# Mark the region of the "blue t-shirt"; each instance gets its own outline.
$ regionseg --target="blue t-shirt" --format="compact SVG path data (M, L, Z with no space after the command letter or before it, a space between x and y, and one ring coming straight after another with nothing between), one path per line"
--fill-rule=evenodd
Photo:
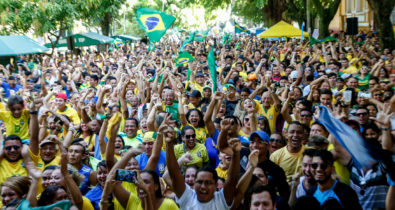
M95 139L94 154L94 158L99 159L97 160L101 160L101 154L99 140L99 135L95 135ZM107 144L108 140L107 137L105 137L105 141Z
M314 197L319 201L320 205L322 205L327 201L331 199L336 199L342 206L342 203L334 191L335 190L333 190L336 185L338 181L336 179L333 185L330 189L323 192L320 191L318 186L314 194Z
M218 165L220 161L218 155L218 151L217 148L216 149L218 137L220 133L216 128L215 132L212 137L207 138L204 144L205 144L206 149L209 157L210 168L214 168L213 169L217 168Z
M83 196L84 195L89 191L89 176L92 171L93 170L89 167L83 164L81 169L77 172L80 172L78 173L84 175L84 179L80 185L80 187L79 188Z
M161 178L163 174L164 174L166 165L166 152L162 151L161 150L158 162L156 168L156 172ZM137 156L136 157L136 161L137 159L140 169L141 170L142 170L146 167L149 157L145 154L147 153L143 153Z
M5 98L8 98L10 95L10 90L13 90L16 94L20 89L24 89L23 88L21 85L17 84L15 84L17 85L13 88L12 89L8 83L4 81L1 86L4 88L5 96Z
M101 186L99 185L97 185L97 186L89 191L88 192L85 196L85 197L89 199L93 206L95 210L100 210L100 202L102 194L103 191Z

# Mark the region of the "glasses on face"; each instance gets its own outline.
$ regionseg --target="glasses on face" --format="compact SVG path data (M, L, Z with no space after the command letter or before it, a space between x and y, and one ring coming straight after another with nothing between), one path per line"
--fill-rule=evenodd
M245 118L243 119L247 122L249 122L249 118Z
M302 114L299 116L304 117L310 117L312 115L310 114Z
M196 179L195 184L201 185L205 184L206 186L214 184L212 181L208 180L197 180Z
M356 116L365 116L369 113L365 112L363 113L357 113Z
M322 163L320 164L316 163L312 163L311 166L314 170L318 169L319 166L321 168L319 169L326 170L328 166L328 164L326 163Z
M8 146L4 148L8 151L11 151L12 149L17 150L21 147L17 145L12 145L14 146Z
M191 134L193 135L185 135L186 140L187 139L194 138L196 137L196 134Z
M382 96L384 94L376 93L378 94L374 94L374 96Z
M270 137L270 142L280 143L283 141L281 139L271 138Z

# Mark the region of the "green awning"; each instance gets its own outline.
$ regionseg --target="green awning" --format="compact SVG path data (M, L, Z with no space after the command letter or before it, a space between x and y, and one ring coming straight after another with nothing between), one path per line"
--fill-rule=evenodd
M28 54L41 53L48 51L49 49L38 44L38 43L31 39L23 35L15 35L13 36L0 36L0 57L3 56L11 56Z
M111 37L115 39L116 38L117 38L121 39L125 41L138 41L142 39L140 37L136 37L127 35L116 35Z
M110 37L105 36L97 33L92 32L88 32L86 33L76 34L70 35L74 37L75 43L75 47L87 46L103 44L110 43L112 43L114 39ZM65 38L63 38L59 40L57 46L55 47L67 47L67 39ZM52 44L48 43L44 45L51 48L51 45Z

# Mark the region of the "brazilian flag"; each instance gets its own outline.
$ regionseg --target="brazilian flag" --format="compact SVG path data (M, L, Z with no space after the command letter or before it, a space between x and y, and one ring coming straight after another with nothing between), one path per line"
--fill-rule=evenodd
M199 31L195 32L194 39L194 40L199 42L204 41L204 40L207 36L209 31L209 29L204 31Z
M165 34L167 29L173 24L176 18L172 16L155 9L141 7L136 10L137 15L137 19L140 27L145 31L147 35L152 41L159 42L159 41L164 34Z
M222 42L224 45L228 44L231 40L232 38L232 34L230 33L225 33L225 35L223 37Z
M237 23L235 22L234 21L235 33L243 33L244 32L249 34L250 33L249 30L248 30L244 27L243 27Z
M183 51L185 46L190 43L194 41L195 36L196 32L191 32L188 38L185 40L184 41L181 46L180 49L180 51Z
M211 46L211 49L208 55L207 60L211 76L211 78L213 83L213 87L212 89L214 93L217 89L217 81L216 66L215 61L214 46Z
M186 51L180 51L179 54L180 55L176 58L175 59L176 66L180 66L181 65L186 64L195 60L194 57L193 57Z
M149 43L148 49L146 50L150 51L154 51L156 47L155 44L156 43L150 40Z

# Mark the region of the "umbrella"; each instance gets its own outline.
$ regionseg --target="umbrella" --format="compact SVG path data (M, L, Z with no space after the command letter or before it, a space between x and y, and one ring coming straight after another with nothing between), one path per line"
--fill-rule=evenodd
M38 44L38 43L31 39L23 35L15 35L13 36L0 36L0 57L3 56L11 56L28 54L41 53L48 51L49 49Z

